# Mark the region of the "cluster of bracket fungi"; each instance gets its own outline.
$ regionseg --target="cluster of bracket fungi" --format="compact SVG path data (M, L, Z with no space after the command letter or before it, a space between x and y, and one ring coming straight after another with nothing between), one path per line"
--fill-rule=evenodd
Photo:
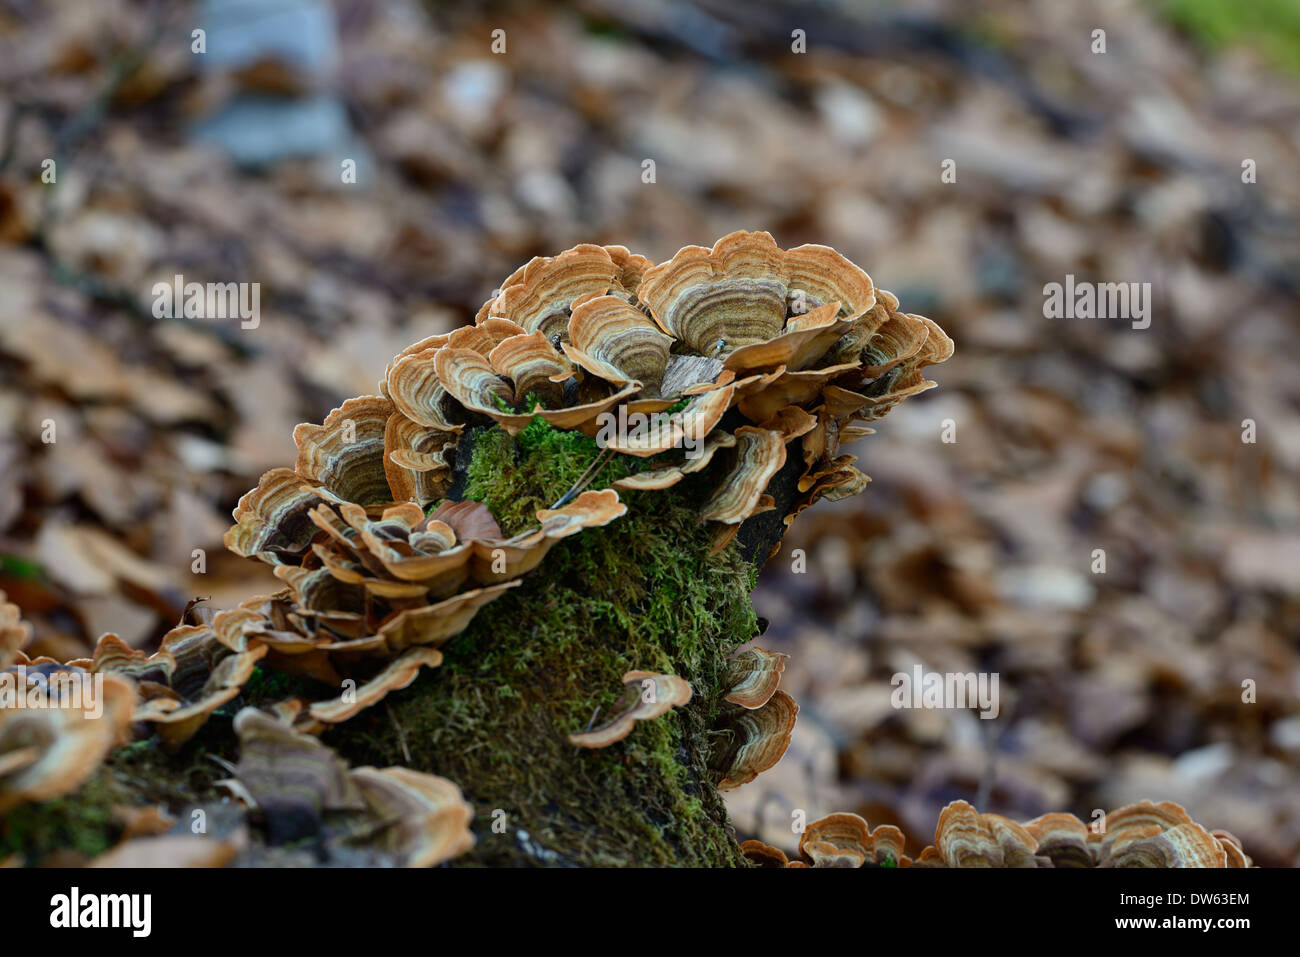
M319 425L298 425L294 466L269 470L239 502L224 542L233 552L269 563L284 587L216 615L210 625L180 625L149 655L105 634L90 658L67 662L28 658L20 649L28 634L14 606L0 599L0 674L18 672L47 686L55 706L37 710L0 709L0 810L70 792L83 783L114 748L146 735L175 752L218 710L234 701L257 668L304 676L343 692L325 700L286 699L263 711L245 709L235 718L242 758L227 786L245 807L273 807L292 786L276 779L276 755L310 771L317 819L343 812L383 820L366 832L388 862L435 864L471 847L470 811L455 783L402 768L350 768L311 735L356 715L443 661L440 647L468 626L478 610L520 584L562 539L618 520L627 512L619 493L655 493L684 481L707 482L699 512L716 550L726 548L746 519L778 507L768 485L793 455L802 460L784 524L820 498L840 499L861 491L869 481L840 446L872 432L868 424L907 397L931 387L922 370L951 356L952 340L931 320L899 311L898 301L840 253L814 244L783 251L765 232L735 232L709 248L689 246L659 266L621 246L580 245L553 257L536 258L510 276L468 327L420 340L392 359L376 394L348 399ZM575 488L522 532L506 536L487 505L450 499L457 446L476 428L498 427L513 435L538 420L597 439L602 457L623 456L627 465L607 488ZM1243 859L1238 844L1185 822L1096 841L1058 814L1021 826L953 804L944 812L935 842L913 865L968 866L972 862L1087 860L1098 867L1140 857L1156 862ZM778 761L788 745L798 706L778 686L785 657L750 648L727 662L728 691L717 723L730 745L710 761L718 788L739 787ZM798 864L913 863L902 854L902 834L841 813L817 822L803 835ZM569 736L579 747L605 748L692 697L692 687L679 676L633 671L622 676L627 689L600 725ZM58 697L72 675L103 677L105 720L85 721L76 702ZM230 836L181 858L221 862L243 846ZM137 842L180 840L163 833L145 833L112 852L118 861L150 852ZM759 863L786 863L781 852L748 842L745 853ZM606 430L610 420L657 427Z
M1198 824L1177 803L1144 801L1109 812L1090 826L1069 813L1049 813L1020 824L998 814L980 813L964 800L951 802L940 814L933 843L914 860L903 853L904 835L898 828L884 824L872 830L865 819L853 813L835 813L808 824L800 837L799 856L791 861L783 851L756 840L743 842L742 853L759 867L1112 868L1247 868L1253 866L1237 838L1223 830L1210 831Z

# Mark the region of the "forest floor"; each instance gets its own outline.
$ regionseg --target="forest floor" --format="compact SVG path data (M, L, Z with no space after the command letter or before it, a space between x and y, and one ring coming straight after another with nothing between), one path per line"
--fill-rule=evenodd
M148 648L200 597L205 615L275 585L266 568L225 553L220 542L233 503L265 469L293 461L292 426L320 419L344 397L373 392L389 358L413 340L463 324L518 264L581 242L620 243L657 261L738 228L769 229L784 247L807 241L834 246L957 341L956 357L933 371L941 387L899 407L853 450L874 481L861 496L806 512L760 582L754 603L771 624L759 644L791 655L783 685L802 705L792 748L780 765L729 800L739 831L790 848L790 813L853 810L905 829L913 853L929 841L938 809L956 797L1020 819L1059 809L1083 816L1143 798L1179 800L1200 823L1233 831L1260 865L1300 865L1300 94L1298 26L1277 3L1251 5L1258 23L1233 16L1231 3L1110 1L1091 11L1049 0L891 5L703 2L458 5L322 3L338 34L281 36L283 60L233 61L212 4L0 2L0 586L36 629L31 654L78 657L105 631ZM891 675L924 671L997 673L1001 714L985 723L972 711L895 710ZM184 281L260 283L260 318L252 323L154 318L154 287ZM1044 285L1080 281L1150 283L1150 321L1045 317ZM209 54L192 54L192 29L207 24Z

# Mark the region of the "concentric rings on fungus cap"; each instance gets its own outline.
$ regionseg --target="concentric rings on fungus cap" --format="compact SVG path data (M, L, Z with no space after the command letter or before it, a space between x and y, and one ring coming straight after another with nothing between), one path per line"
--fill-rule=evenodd
M660 331L656 324L640 310L619 297L606 295L588 298L574 305L568 328L569 340L563 343L564 351L572 361L590 373L617 385L639 382L647 397L659 396L674 339Z
M766 704L776 692L788 655L766 651L759 648L750 648L736 654L728 662L725 683L729 689L723 700L750 710L759 708Z
M841 812L829 815L807 825L800 839L799 849L802 856L814 867L860 867L866 864L877 866L900 866L905 858L903 850L905 840L902 831L891 825L880 825L872 832L866 820L856 814Z
M741 846L741 853L758 867L811 868L910 867L913 863L904 853L905 838L901 830L891 825L882 825L871 831L866 820L856 814L838 811L806 825L799 842L800 859L789 860L783 851L757 840L746 840Z
M456 432L475 416L484 416L514 434L539 417L555 428L579 430L620 455L648 457L710 438L730 409L738 408L757 430L778 431L784 443L802 437L803 491L786 513L785 523L821 497L842 498L864 489L868 478L839 457L839 444L871 432L856 423L879 417L903 398L929 387L920 370L951 355L951 341L929 320L899 311L897 298L875 288L867 274L828 246L780 249L768 233L739 231L720 238L711 249L689 245L659 266L622 248L583 244L552 257L537 257L511 275L479 312L474 325L415 343L392 363L380 392L392 399L400 418L389 421L386 451L391 489L424 505L445 491L458 432L450 438L422 436L421 430ZM770 467L760 475L726 475L703 511L705 520L734 526L776 503L766 490ZM697 470L655 465L654 474L625 481L624 488L648 491L670 487ZM633 416L667 414L667 423L648 430L631 427ZM736 533L735 528L714 530L716 547L724 547ZM601 423L607 413L626 426L611 435ZM775 446L757 441L769 456L778 457Z
M719 790L733 789L751 781L759 774L775 765L787 750L799 707L787 693L777 690L764 706L752 710L738 707L723 710L713 728L721 733L717 750L710 758L709 764L714 772Z
M1069 813L1047 814L1020 825L994 814L980 814L965 801L955 801L943 809L935 833L935 844L926 848L914 864L919 867L1251 867L1236 838L1224 831L1212 832L1192 821L1183 808L1172 802L1155 803L1144 801L1115 810L1105 817L1105 831L1097 832Z
M769 233L739 231L719 239L710 250L697 246L684 247L668 262L647 270L637 293L662 329L700 354L712 355L721 349L734 350L777 338L785 327L793 297L799 315L836 301L841 305L837 312L847 319L855 320L875 304L874 288L868 275L830 247L807 245L787 251L779 249Z
M612 293L630 297L634 290L623 286L623 277L639 279L642 268L624 247L603 247L590 244L581 244L552 257L536 257L509 277L502 286L501 293L483 306L477 318L502 317L515 322L527 332L541 332L549 342L565 335L570 311L575 300L585 295ZM616 261L615 255L622 257L622 263Z
M348 400L329 414L321 425L301 424L294 429L294 439L299 451L294 470L306 480L323 487L341 499L363 505L380 504L392 500L384 465L384 441L388 419L394 410L392 403L379 396L360 396Z

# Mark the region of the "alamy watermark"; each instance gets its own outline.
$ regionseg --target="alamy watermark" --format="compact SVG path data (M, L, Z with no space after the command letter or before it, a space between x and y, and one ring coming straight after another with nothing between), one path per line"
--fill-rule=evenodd
M1094 283L1086 281L1076 282L1074 274L1066 274L1065 283L1046 283L1043 288L1044 301L1043 314L1046 319L1072 318L1129 319L1134 329L1147 329L1151 322L1151 282Z
M83 928L129 928L135 938L149 937L151 932L151 895L147 893L115 894L81 893L79 887L73 886L68 894L56 894L51 899L50 927L70 929Z
M260 283L237 282L217 283L185 282L183 275L176 274L170 282L157 282L150 288L153 298L152 313L155 318L227 319L238 318L242 329L256 329L260 323Z
M103 716L104 675L69 671L57 671L50 674L21 665L17 665L0 673L0 708L52 709L67 708L82 710L86 719L97 719Z
M911 673L897 672L890 678L894 689L891 695L891 705L897 709L962 709L978 707L981 719L995 719L1000 712L999 693L999 675L995 673L952 673L924 672L920 664L914 666Z

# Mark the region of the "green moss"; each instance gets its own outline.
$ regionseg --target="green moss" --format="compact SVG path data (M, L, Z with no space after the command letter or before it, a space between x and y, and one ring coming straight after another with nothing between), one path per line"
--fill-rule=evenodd
M127 803L128 792L106 769L102 768L76 792L39 803L24 804L0 817L0 860L18 853L28 865L38 864L51 849L75 852L90 858L113 846L123 827L112 811L116 805Z
M42 581L48 578L42 566L38 563L16 555L0 553L0 576L10 577L22 581Z
M537 525L536 512L538 508L549 508L579 479L600 453L596 442L578 432L553 429L544 419L536 418L514 438L498 428L475 433L474 455L468 473L465 497L488 505L505 533L511 535ZM616 458L599 471L595 489L629 473Z
M518 831L565 860L587 864L740 864L721 798L708 780L709 727L723 694L722 671L726 655L757 632L749 595L754 583L754 570L731 549L710 557L708 534L697 517L700 482L662 492L624 494L630 513L603 529L590 529L557 544L525 583L481 611L468 630L444 647L444 664L387 700L392 709L371 709L326 738L356 762L402 764L404 739L415 767L456 780L478 811L478 846L461 863L522 863ZM465 496L488 504L508 534L536 525L534 512L561 497L600 451L592 440L536 422L513 438L498 430L477 433ZM695 694L689 706L637 727L626 739L604 750L583 750L568 744L566 734L586 728L599 707L603 715L622 691L621 674L635 669L677 674L689 681ZM593 486L604 487L627 467L616 459ZM493 810L505 811L505 833L492 832Z
M1213 48L1242 44L1255 46L1275 65L1294 72L1300 72L1300 7L1290 0L1166 0L1160 5L1163 15L1202 42Z
M160 804L174 812L213 794L215 781L228 773L208 757L217 743L229 751L231 743L228 722L223 730L219 723L205 730L178 755L165 755L155 739L137 742L114 751L87 781L73 792L44 802L23 804L0 817L0 860L18 853L28 865L60 862L48 856L53 852L74 852L89 858L108 850L122 838L123 826L115 812L117 808Z

